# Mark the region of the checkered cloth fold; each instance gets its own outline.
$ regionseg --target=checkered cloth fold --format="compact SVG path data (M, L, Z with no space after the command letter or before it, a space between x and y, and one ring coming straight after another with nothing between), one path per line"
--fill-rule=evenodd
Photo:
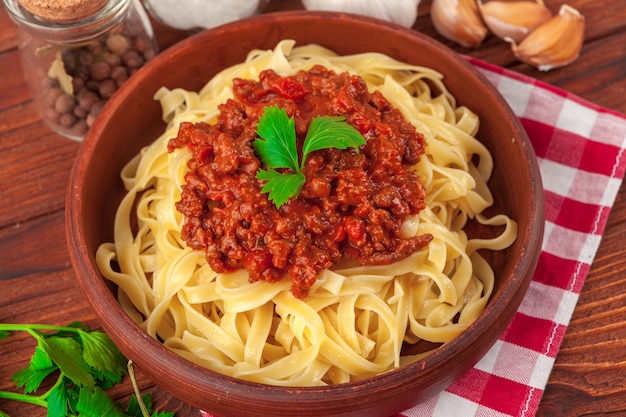
M545 226L544 241L538 266L526 296L511 323L493 347L476 366L435 397L394 417L468 417L535 416L558 351L584 282L599 245L610 211L620 187L626 168L626 116L600 107L548 84L472 58L468 58L502 94L522 123L531 141L540 166L545 194Z
M600 107L548 84L474 58L466 57L502 94L520 120L530 139L539 162L545 193L545 230L543 247L538 266L526 296L511 323L492 348L477 365L439 394L416 406L392 417L470 417L535 416L563 337L574 310L585 278L598 248L610 211L620 187L626 168L626 116Z

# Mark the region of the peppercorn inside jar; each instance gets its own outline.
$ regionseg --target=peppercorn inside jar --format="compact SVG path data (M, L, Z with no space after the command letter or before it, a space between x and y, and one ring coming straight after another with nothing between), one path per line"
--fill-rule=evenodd
M141 3L137 0L47 0L49 4L41 0L3 0L11 18L18 26L20 53L24 74L32 93L35 106L43 119L54 131L70 139L81 141L107 101L131 75L157 54L157 49L152 28ZM88 3L91 8L81 7L81 3Z

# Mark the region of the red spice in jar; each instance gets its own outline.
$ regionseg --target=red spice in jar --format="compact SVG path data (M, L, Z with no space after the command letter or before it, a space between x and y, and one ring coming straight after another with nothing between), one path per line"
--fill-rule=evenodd
M221 105L217 124L182 123L176 138L170 140L168 150L187 146L193 153L177 209L186 216L181 233L187 245L196 250L205 250L208 263L217 273L246 268L252 282L259 280L278 281L288 274L292 282L291 292L298 298L305 298L319 271L332 267L345 257L355 259L362 265L382 265L401 260L429 243L432 235L400 238L400 228L404 221L424 208L424 189L417 176L409 167L417 163L424 149L424 138L379 92L369 93L363 78L345 73L338 74L321 66L285 78L270 70L262 71L259 81L238 79L233 80L234 98ZM281 107L294 119L300 150L310 121L319 115L342 116L364 136L366 143L360 150L331 148L316 151L309 155L303 170L307 180L300 195L291 199L279 209L261 191L264 182L255 177L262 164L253 150L252 143L256 137L256 124L265 107L274 105Z

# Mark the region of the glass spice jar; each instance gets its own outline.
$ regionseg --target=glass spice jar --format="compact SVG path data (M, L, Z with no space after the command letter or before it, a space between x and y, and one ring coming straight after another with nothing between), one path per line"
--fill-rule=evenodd
M3 0L10 17L18 25L19 47L24 74L33 96L34 104L43 119L56 133L80 142L109 97L137 70L157 54L157 48L153 31L148 17L139 0L101 0L102 5L85 16L85 8L71 7L67 10L50 7L39 9L28 7L28 0ZM32 3L38 6L46 2L39 0ZM47 0L51 3L59 3L61 0Z

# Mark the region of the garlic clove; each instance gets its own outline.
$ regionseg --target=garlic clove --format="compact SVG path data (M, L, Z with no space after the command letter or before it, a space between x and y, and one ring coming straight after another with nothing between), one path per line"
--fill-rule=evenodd
M488 34L488 29L483 23L475 0L433 0L431 6L431 19L435 28L440 35L461 45L470 48L477 48L482 42Z
M579 55L584 42L585 20L581 13L568 5L561 5L559 13L530 33L519 45L513 39L505 39L512 43L512 51L520 61L536 67L543 72L566 65L574 61Z
M510 38L516 42L520 42L531 32L536 28L547 21L553 16L542 0L501 1L497 0L486 2L479 0L478 4L479 10L486 25L492 33L501 39Z

